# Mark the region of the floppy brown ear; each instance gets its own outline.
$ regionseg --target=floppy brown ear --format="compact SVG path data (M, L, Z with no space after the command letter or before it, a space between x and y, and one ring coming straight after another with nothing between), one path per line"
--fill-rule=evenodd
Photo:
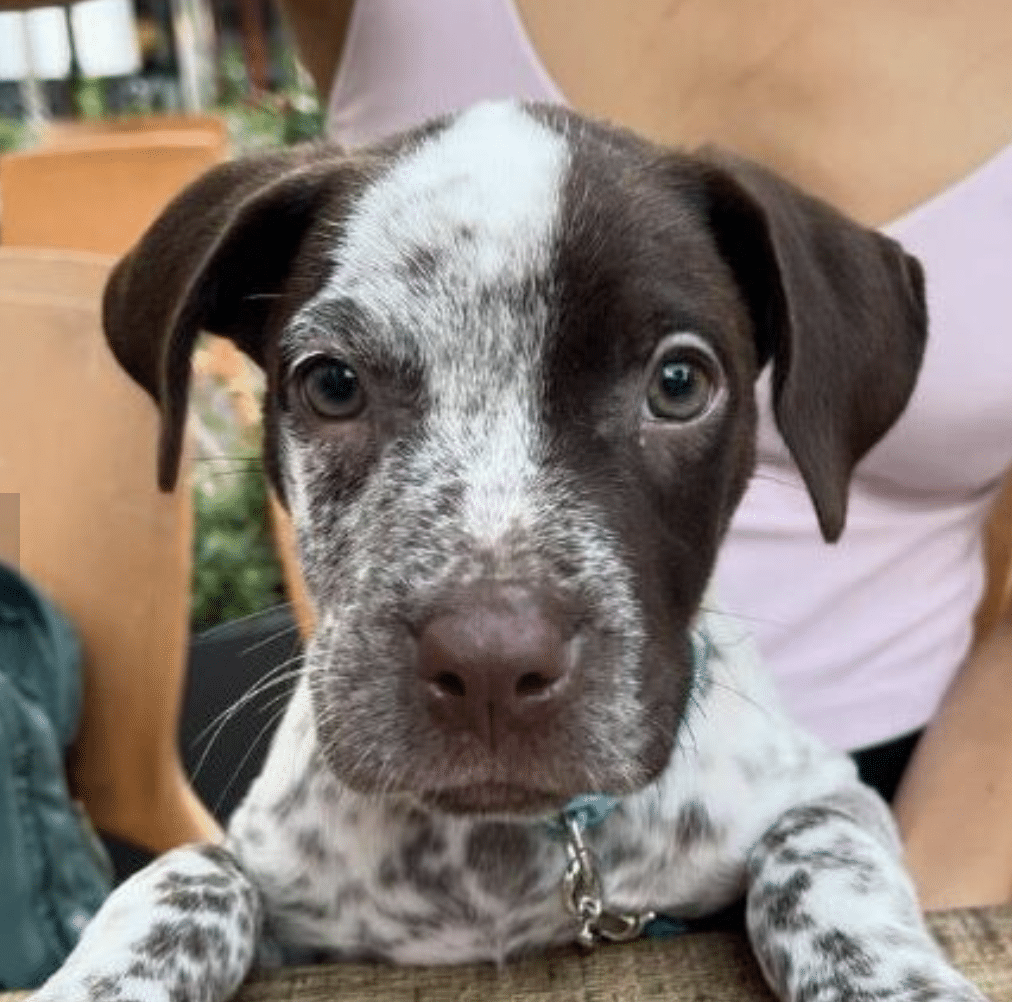
M708 210L720 248L745 293L755 325L760 360L772 358L773 407L777 423L812 496L824 539L835 541L844 527L849 483L854 466L899 417L913 389L928 335L923 276L919 263L891 239L859 225L755 164L715 151L704 152Z
M130 375L157 400L161 413L158 470L159 487L172 491L178 474L190 375L190 355L200 330L227 337L260 365L264 365L265 330L272 306L317 209L333 188L339 153L332 148L307 147L273 155L223 164L198 179L171 202L138 243L114 268L104 295L104 331L114 354Z

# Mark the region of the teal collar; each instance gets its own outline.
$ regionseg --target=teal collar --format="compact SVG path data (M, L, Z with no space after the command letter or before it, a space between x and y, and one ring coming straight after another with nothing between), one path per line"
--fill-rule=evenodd
M676 920L657 915L651 911L625 912L609 909L602 898L603 891L595 857L583 840L583 833L601 824L616 808L620 801L618 797L602 793L587 793L572 798L546 826L553 836L564 840L567 862L562 883L564 905L578 923L577 940L587 948L601 941L628 941L642 936L665 936L683 932L686 926ZM697 679L704 677L714 647L705 632L699 631L692 637L695 656L694 673Z
M556 819L547 822L550 831L556 835L564 835L571 825L575 825L581 833L602 823L614 810L620 802L619 798L608 794L598 793L578 795L570 800L561 810Z

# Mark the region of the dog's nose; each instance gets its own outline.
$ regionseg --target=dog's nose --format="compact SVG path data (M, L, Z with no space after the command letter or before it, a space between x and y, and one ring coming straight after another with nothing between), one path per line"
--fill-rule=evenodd
M523 585L487 584L455 597L451 608L434 616L417 632L417 672L424 685L427 703L437 724L452 732L471 731L487 746L494 749L504 735L544 726L571 698L575 689L581 640L577 617L558 597Z

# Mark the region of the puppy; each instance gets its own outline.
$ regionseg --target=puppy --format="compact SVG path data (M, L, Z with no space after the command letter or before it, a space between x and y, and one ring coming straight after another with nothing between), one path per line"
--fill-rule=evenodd
M112 275L105 301L111 350L161 407L160 485L171 490L179 463L192 347L200 329L230 338L266 371L264 465L291 514L319 627L265 767L220 844L171 851L114 892L65 966L35 996L44 1000L224 1000L255 962L374 957L406 964L496 960L555 944L633 938L660 916L685 922L745 898L749 938L770 985L782 999L980 999L943 958L924 927L888 810L843 756L830 751L786 718L748 637L706 597L716 551L753 468L757 374L770 365L775 419L809 489L823 536L832 542L843 529L850 471L902 411L914 384L927 333L920 268L892 241L856 225L758 167L717 153L679 155L556 107L485 104L351 156L324 145L220 166L181 194Z

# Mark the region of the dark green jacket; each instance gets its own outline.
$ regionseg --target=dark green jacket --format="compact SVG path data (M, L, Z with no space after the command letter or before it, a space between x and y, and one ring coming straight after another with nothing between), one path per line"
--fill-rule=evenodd
M108 862L78 806L69 797L64 773L64 755L77 729L81 701L80 646L70 623L55 607L13 571L0 564L0 989L27 988L41 983L63 960L110 889Z

